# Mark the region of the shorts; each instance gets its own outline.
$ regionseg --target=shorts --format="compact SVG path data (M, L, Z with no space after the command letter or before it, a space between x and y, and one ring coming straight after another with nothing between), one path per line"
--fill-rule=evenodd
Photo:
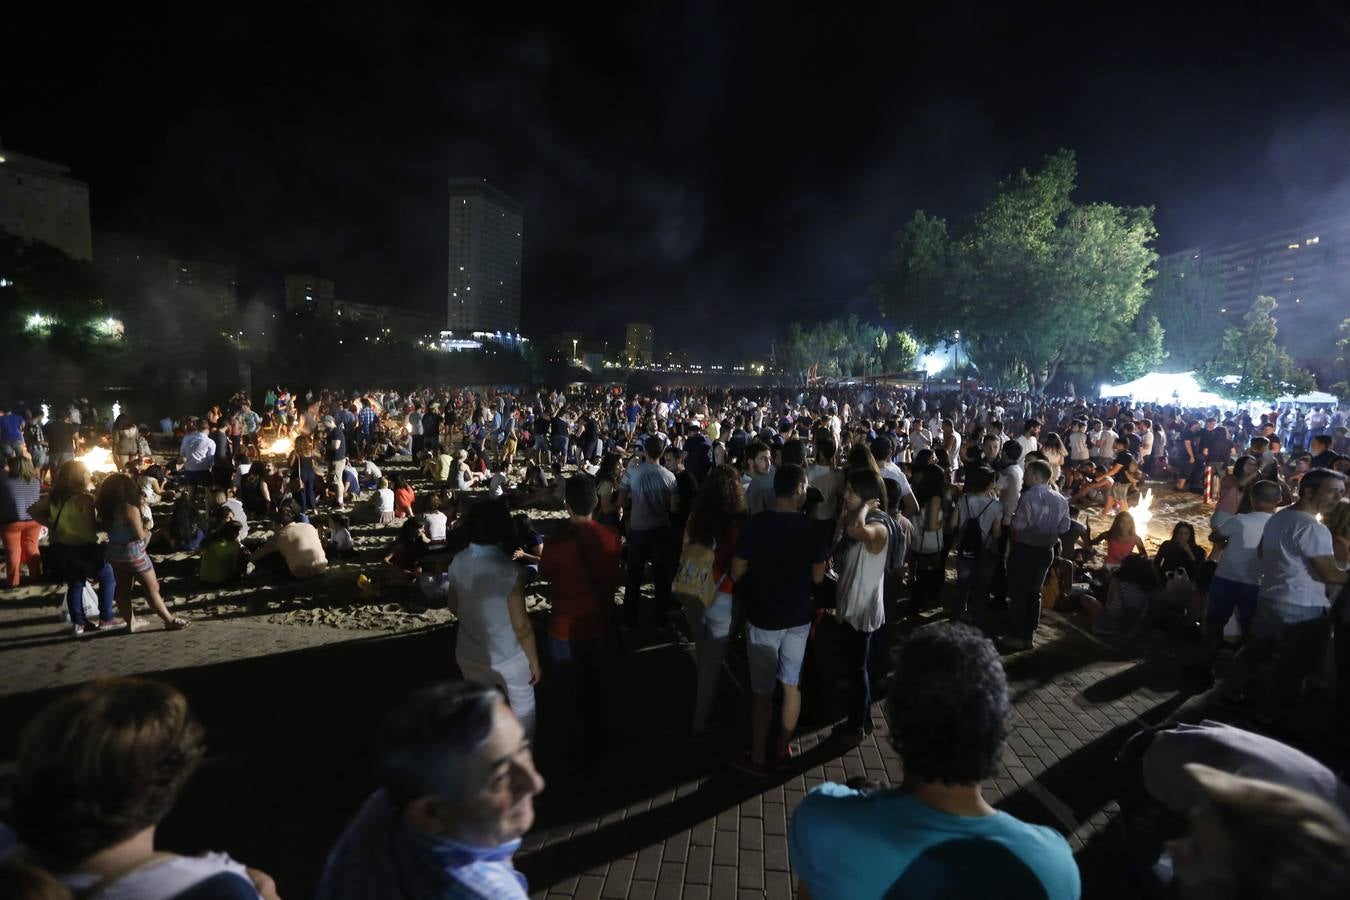
M1284 667L1299 674L1318 674L1322 669L1331 630L1331 619L1328 608L1285 604L1263 599L1259 602L1251 633L1253 639L1278 654Z
M1256 612L1259 593L1259 585L1239 582L1218 576L1214 576L1209 586L1204 618L1207 625L1221 629L1229 620L1236 609L1239 623L1244 634L1249 634Z
M1123 501L1127 500L1129 490L1131 486L1127 481L1123 483L1113 483L1111 491L1112 497L1119 501Z
M751 688L753 694L769 694L773 692L775 681L790 686L797 686L810 628L809 624L784 629L766 630L750 625L746 626Z
M134 541L124 546L114 549L113 545L109 546L107 560L114 570L128 571L136 573L153 572L153 564L146 552L144 541Z

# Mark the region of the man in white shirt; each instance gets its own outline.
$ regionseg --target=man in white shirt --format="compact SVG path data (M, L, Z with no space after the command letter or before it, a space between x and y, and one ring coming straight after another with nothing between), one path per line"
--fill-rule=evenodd
M880 435L871 443L871 453L878 466L883 481L891 481L896 483L900 500L900 509L907 518L918 514L919 509L911 486L903 472L891 459L895 447L888 436Z
M1256 673L1261 663L1276 655L1280 664L1274 689L1266 693L1271 710L1284 709L1303 676L1320 671L1330 633L1329 604L1326 585L1344 585L1348 574L1336 562L1331 533L1317 517L1327 515L1346 494L1346 475L1332 470L1314 468L1301 479L1298 502L1274 515L1265 525L1258 548L1260 591L1250 639L1235 659L1232 672L1224 687L1223 700L1230 705L1250 708L1253 704L1239 693Z
M1071 525L1067 501L1059 492L1048 484L1052 474L1049 464L1042 460L1033 460L1026 466L1025 487L1020 496L1011 524L1012 535L1007 564L1007 590L1009 602L1009 632L1000 645L1009 652L1031 649L1041 613L1041 591L1054 556L1054 546Z
M197 430L186 434L180 445L180 452L186 483L194 487L209 485L212 466L215 460L216 450L215 442L209 437L209 424L204 417L197 424Z
M1024 423L1023 432L1016 440L1022 447L1022 457L1025 458L1030 453L1039 450L1039 435L1043 424L1035 419L1029 419Z

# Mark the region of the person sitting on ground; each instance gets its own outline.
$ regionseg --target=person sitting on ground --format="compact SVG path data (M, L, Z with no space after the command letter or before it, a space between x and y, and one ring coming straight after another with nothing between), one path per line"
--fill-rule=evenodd
M240 501L228 495L227 491L219 490L212 493L208 513L213 513L219 509L226 510L229 516L240 525L240 538L241 543L248 535L249 531L246 514Z
M1084 609L1092 620L1093 631L1100 634L1134 635L1147 627L1160 583L1159 573L1146 557L1132 554L1126 557L1112 575L1108 583L1105 602L1098 601L1093 595L1084 595L1080 598Z
M1147 550L1142 540L1137 534L1133 516L1127 512L1121 512L1116 515L1109 529L1101 533L1091 541L1090 546L1105 541L1107 546L1104 568L1112 570L1122 564L1125 559L1136 552L1146 556Z
M369 500L370 510L374 515L372 520L383 526L393 525L395 517L395 495L388 478L383 477L378 480L376 489Z
M23 731L17 755L11 822L31 859L55 875L74 895L109 900L164 900L188 896L196 898L278 898L275 885L267 874L247 867L219 852L193 857L155 851L156 830L204 755L203 733L181 692L161 682L135 678L103 679L65 695L42 710Z
M326 571L327 559L317 529L307 521L302 522L293 519L278 528L274 535L250 555L250 561L256 565L262 563L258 571L269 569L271 573L301 579L317 577Z
M413 694L388 716L376 747L378 787L346 829L328 859L317 894L318 900L423 900L427 898L493 898L497 900L527 900L527 883L510 862L534 819L533 799L545 785L535 768L529 742L519 722L494 687L473 681L457 681L425 688Z
M229 583L237 580L245 573L248 557L240 543L240 525L228 516L223 516L202 547L198 578L204 584L216 585Z
M350 520L347 515L336 513L328 517L327 526L327 533L324 540L325 552L328 557L341 559L353 557L356 552L352 535L350 531Z
M206 536L206 523L202 512L190 492L184 492L175 500L166 535L173 552L194 552L199 549Z
M900 647L895 682L905 689L893 691L887 701L892 740L903 761L904 783L898 788L866 792L827 782L811 790L792 816L788 839L791 867L800 879L800 896L821 900L869 900L894 897L1044 898L1048 900L1078 900L1081 888L1077 865L1066 841L1054 829L1028 824L991 807L984 799L980 783L998 773L1008 733L1011 704L1004 670L995 646L978 631L961 623L941 622L915 631Z
M1190 815L1190 835L1168 845L1183 900L1204 900L1221 897L1230 900L1336 900L1350 896L1350 823L1342 813L1320 798L1285 786L1234 775L1192 762L1185 768L1199 784L1203 798Z
M402 473L395 475L393 482L394 498L395 502L394 509L394 515L396 519L402 519L412 517L416 498L415 492Z
M430 547L421 520L414 518L409 518L404 520L395 539L390 546L382 561L396 573L411 578L421 573L417 563Z
M425 508L420 517L429 543L434 548L444 547L447 535L448 518L442 510L443 502L442 497L437 494L432 494L425 498Z

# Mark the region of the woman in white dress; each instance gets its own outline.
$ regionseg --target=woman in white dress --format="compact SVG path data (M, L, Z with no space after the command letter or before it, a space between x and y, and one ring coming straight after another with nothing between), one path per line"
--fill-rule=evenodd
M523 570L513 562L510 554L514 547L514 530L507 504L501 499L478 501L466 514L463 527L470 546L456 555L448 571L448 606L458 619L456 660L465 679L500 686L529 736L533 736L536 716L535 691L541 672L534 632L526 612Z

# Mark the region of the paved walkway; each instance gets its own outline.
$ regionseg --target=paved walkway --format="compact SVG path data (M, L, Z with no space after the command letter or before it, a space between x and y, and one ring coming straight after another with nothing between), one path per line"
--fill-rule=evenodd
M165 846L187 853L220 848L275 875L284 897L309 897L328 848L372 787L370 741L386 711L415 687L453 676L453 626L399 635L269 623L261 619L202 620L185 634L153 632L76 640L64 635L48 607L0 601L0 718L20 724L58 690L99 675L149 673L181 687L207 728L210 755L161 830ZM878 731L859 746L840 746L827 739L837 714L829 665L814 662L804 703L798 768L767 781L750 780L725 765L730 752L744 745L744 659L730 657L716 711L723 739L690 747L686 721L692 704L693 670L687 649L668 643L622 657L614 677L611 716L620 726L607 756L588 774L572 770L552 744L555 684L546 676L540 687L540 767L550 784L538 803L538 820L517 860L537 897L787 898L793 891L785 837L790 814L808 789L826 779L841 781L859 775L881 783L898 783L902 773L878 705ZM1126 897L1115 860L1110 759L1139 726L1177 714L1194 718L1179 670L1181 648L1168 637L1153 641L1147 649L1105 645L1066 619L1048 613L1035 650L1006 659L1016 706L1012 734L998 775L987 787L989 800L1005 810L1063 832L1078 853L1088 897ZM0 732L0 759L12 758L17 727Z

